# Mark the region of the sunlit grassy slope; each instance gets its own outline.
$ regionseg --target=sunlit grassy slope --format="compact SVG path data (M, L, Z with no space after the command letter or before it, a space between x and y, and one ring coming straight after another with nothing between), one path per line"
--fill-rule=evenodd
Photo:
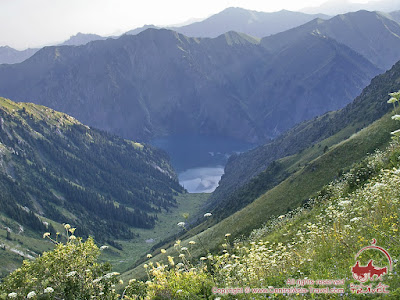
M285 180L264 194L248 206L217 224L207 228L207 222L201 225L202 232L189 238L190 232L182 236L184 246L189 246L189 240L201 240L204 247L197 247L192 254L197 256L205 255L207 251L216 251L224 241L226 233L230 233L232 238L242 238L248 236L252 230L259 228L271 218L284 214L300 206L314 196L328 183L350 168L352 164L359 161L377 149L382 149L386 147L391 139L390 132L395 129L398 124L391 118L391 114L387 114L379 120L343 141L333 146L334 136L322 141L321 145L331 146L324 153L320 147L310 147L297 156L281 159L282 164L286 164L288 170L293 169L292 174ZM143 268L139 266L123 275L125 278L143 275ZM154 261L161 260L160 256L155 256ZM175 250L171 249L167 252L172 254ZM201 229L195 227L194 232Z

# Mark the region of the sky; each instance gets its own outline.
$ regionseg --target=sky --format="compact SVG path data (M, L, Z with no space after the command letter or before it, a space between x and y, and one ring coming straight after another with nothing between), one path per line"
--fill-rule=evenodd
M79 32L86 33L93 33L105 36L121 34L129 30L140 27L146 24L161 25L169 25L182 23L192 18L204 18L219 12L228 7L238 7L267 12L278 11L282 9L293 10L300 10L301 8L320 5L327 0L201 0L87 0L0 0L0 46L6 45L21 50L30 47L37 47L60 43ZM350 0L354 2L366 2L366 0ZM330 0L339 2L344 0Z

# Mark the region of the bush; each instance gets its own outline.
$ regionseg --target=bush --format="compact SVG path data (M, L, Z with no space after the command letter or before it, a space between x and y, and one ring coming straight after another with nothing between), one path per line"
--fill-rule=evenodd
M114 285L117 281L116 275L119 273L110 273L111 268L111 264L100 264L96 262L100 253L99 249L95 244L93 238L88 238L85 242L80 238L76 238L73 234L75 229L66 224L65 227L67 231L67 243L62 243L50 238L50 233L45 233L44 237L53 241L56 245L54 251L46 252L35 260L25 260L22 266L16 270L3 280L0 286L0 299L24 299L28 298L37 299L118 299L114 289Z

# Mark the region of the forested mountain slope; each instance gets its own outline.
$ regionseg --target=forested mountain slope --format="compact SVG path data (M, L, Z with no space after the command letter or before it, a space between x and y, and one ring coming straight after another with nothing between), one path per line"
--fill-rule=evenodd
M16 103L0 97L0 157L1 213L36 232L43 233L43 218L60 223L72 223L79 227L79 235L92 235L98 240L111 240L121 238L133 238L130 227L149 228L154 226L158 213L176 205L175 194L183 191L169 163L166 154L158 150L88 127L67 115L42 106L26 103Z

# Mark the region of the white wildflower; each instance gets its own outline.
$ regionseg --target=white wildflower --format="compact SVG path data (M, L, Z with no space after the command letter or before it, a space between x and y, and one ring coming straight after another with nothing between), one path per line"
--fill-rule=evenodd
M177 226L182 227L186 226L185 225L185 222L179 222L177 225Z
M213 215L210 213L206 213L205 212L204 217L210 217Z
M17 293L13 292L11 293L9 293L8 296L10 298L17 298Z
M27 299L28 299L32 298L36 296L36 292L34 291L32 291L27 294Z
M353 218L349 221L352 222L356 222L362 219L360 217L356 217L354 218Z
M44 291L45 295L47 293L53 293L54 291L55 290L51 287L47 287Z
M344 201L341 201L337 204L340 206L345 206L351 204L351 201L347 200L342 200Z
M75 275L76 273L76 271L72 271L68 273L67 272L66 277L70 277Z
M397 130L390 133L393 135L400 135L400 129Z

